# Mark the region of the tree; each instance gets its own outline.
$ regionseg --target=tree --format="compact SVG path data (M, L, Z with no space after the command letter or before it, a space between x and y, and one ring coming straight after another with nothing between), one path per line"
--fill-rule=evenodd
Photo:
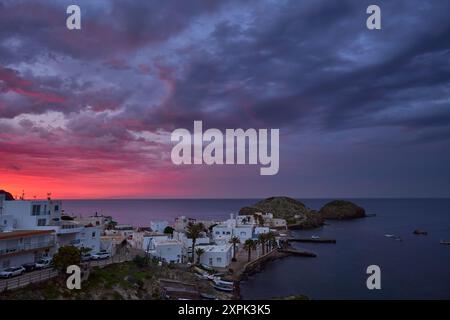
M267 233L266 237L267 245L267 249L268 251L272 249L276 244L276 242L275 233L274 233L271 231Z
M197 264L201 264L200 263L201 254L202 256L205 252L206 251L202 248L198 248L195 251L196 256L197 254Z
M236 249L237 245L241 242L240 241L239 237L235 236L233 236L230 240L229 242L233 245L233 261L236 261Z
M80 263L81 259L81 251L77 248L73 246L64 246L59 248L58 252L53 256L53 261L55 268L59 270L64 273L69 265L77 265Z
M262 253L264 256L265 252L265 247L267 240L267 235L266 233L262 233L258 235L258 241L261 245L262 249Z
M251 251L255 249L256 247L256 242L250 239L247 239L244 244L244 250L245 248L248 252L248 260L250 263L251 259Z
M168 226L164 229L163 233L166 234L170 234L172 235L174 231L175 231L173 227L169 226Z
M187 227L187 231L186 233L188 238L192 239L192 252L191 261L194 262L195 246L197 238L199 238L201 234L204 230L204 225L201 223L196 224L192 223L189 223Z

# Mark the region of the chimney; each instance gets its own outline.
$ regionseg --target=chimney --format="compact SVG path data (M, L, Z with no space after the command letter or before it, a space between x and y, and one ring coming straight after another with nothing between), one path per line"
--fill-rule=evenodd
M234 219L234 215L232 212L230 215L230 219L233 220Z

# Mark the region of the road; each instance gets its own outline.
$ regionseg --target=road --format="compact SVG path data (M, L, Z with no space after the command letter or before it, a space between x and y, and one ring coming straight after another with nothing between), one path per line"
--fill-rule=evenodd
M37 270L30 272L26 272L19 276L14 277L7 279L0 279L0 292L1 292L7 289L14 289L23 287L28 285L32 283L36 283L50 279L58 275L58 271L51 268L46 268L48 269ZM83 264L89 266L89 269L93 267L103 267L113 263L119 263L132 260L132 255L117 255L113 257L108 259L85 262Z

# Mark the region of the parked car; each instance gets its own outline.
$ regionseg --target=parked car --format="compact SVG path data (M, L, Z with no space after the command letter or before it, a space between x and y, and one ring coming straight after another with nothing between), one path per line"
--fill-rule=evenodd
M107 259L111 257L111 254L108 252L101 251L101 252L96 253L91 256L91 259L94 260L100 260Z
M43 269L51 267L53 262L52 259L53 258L40 258L36 263L36 269Z
M21 265L20 267L11 267L7 268L0 272L0 278L10 278L16 276L18 276L25 272L25 267L24 269Z
M81 257L81 261L86 262L92 260L92 255L89 253L84 253L86 254L82 254Z
M36 263L26 263L21 266L25 269L26 272L30 272L36 270Z

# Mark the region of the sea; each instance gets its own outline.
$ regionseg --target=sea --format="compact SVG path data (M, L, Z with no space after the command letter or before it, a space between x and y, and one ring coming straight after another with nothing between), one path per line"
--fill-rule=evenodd
M314 235L337 240L336 244L322 244L292 243L295 248L316 252L317 258L295 257L287 257L266 264L262 270L241 283L242 299L267 299L295 295L305 295L312 299L450 299L450 245L439 244L441 240L450 241L450 199L347 199L365 208L367 213L376 215L368 218L343 221L328 221L326 226L317 229L293 231L294 237L310 237ZM170 199L166 200L63 200L63 208L66 213L84 216L88 216L96 213L113 216L115 220L122 224L131 224L137 226L148 226L151 220L166 220L170 223L177 217L182 215L199 219L223 220L229 217L231 213L236 214L241 207L253 204L261 199ZM380 268L380 289L368 289L366 282L369 276L366 269L374 264ZM316 210L332 199L298 199L309 207ZM428 235L413 235L415 229L426 231ZM390 237L385 235L394 235L401 239Z

